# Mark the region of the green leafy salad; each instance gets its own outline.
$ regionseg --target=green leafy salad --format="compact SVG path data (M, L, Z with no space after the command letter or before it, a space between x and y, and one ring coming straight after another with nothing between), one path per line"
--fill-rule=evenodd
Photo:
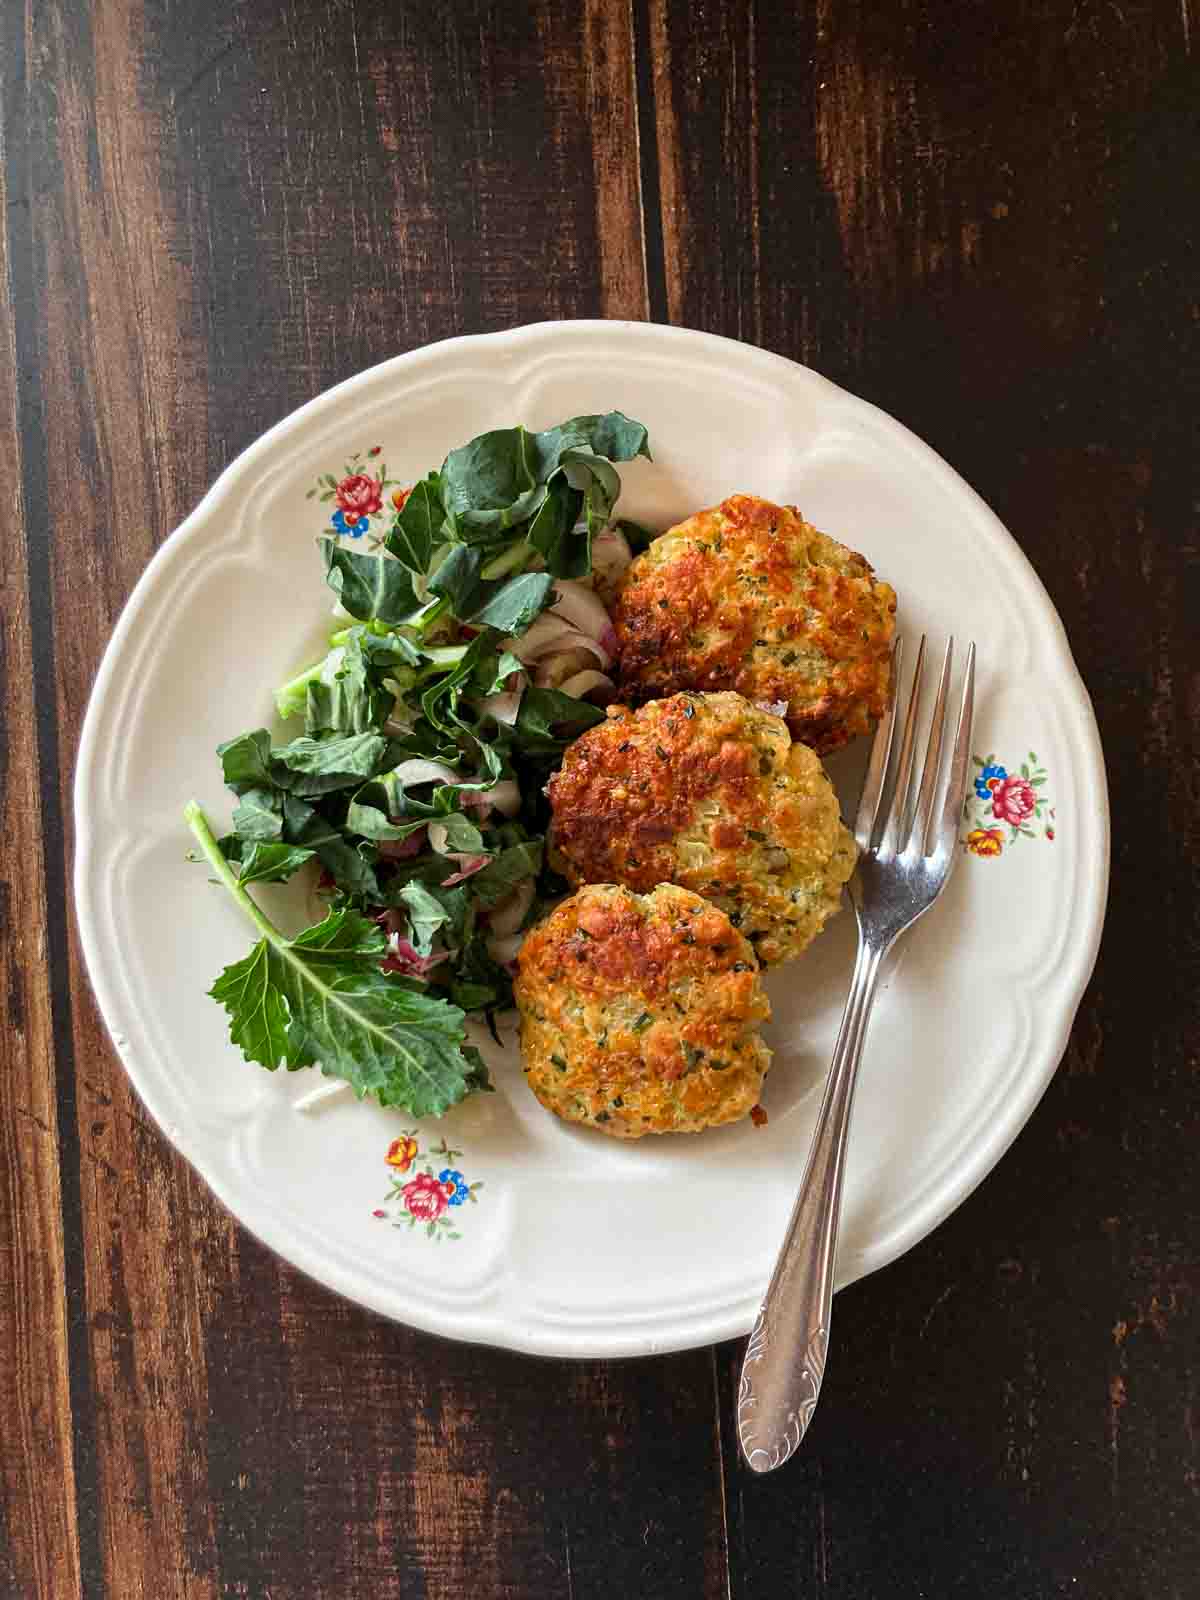
M218 746L224 781L237 798L230 833L218 839L195 801L184 813L204 856L261 935L248 954L222 972L209 992L228 1012L231 1038L247 1058L271 1070L319 1065L323 1074L420 1117L439 1114L488 1082L484 1059L465 1038L468 1013L488 1020L511 1004L514 960L523 930L566 890L543 858L548 811L543 789L568 742L603 717L615 640L601 596L646 537L634 524L612 520L621 484L613 463L650 455L645 427L616 412L575 418L542 433L513 428L488 432L456 450L406 494L385 537L361 552L332 536L320 541L327 583L337 597L340 620L327 654L275 692L279 716L295 730L284 742L261 727ZM301 871L311 874L327 907L324 918L292 938L276 928L249 891L253 885L280 882Z

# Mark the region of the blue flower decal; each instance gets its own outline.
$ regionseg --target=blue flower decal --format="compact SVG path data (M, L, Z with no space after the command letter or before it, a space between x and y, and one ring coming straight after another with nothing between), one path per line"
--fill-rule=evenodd
M987 800L991 798L992 791L988 781L1003 782L1008 776L1005 768L1000 765L985 765L974 781L976 794L980 800Z
M442 1170L438 1175L438 1181L444 1185L453 1185L453 1192L447 1196L447 1203L451 1206L460 1206L469 1198L470 1190L461 1172L454 1169L447 1168Z
M347 523L344 512L340 508L332 514L331 524L337 533L347 535L353 538L358 538L364 535L369 529L369 519L366 515L359 516L353 525Z

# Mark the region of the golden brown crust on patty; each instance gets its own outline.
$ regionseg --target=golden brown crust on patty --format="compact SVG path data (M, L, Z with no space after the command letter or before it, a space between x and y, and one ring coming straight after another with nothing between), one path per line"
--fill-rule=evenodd
M551 860L573 882L614 882L641 892L668 881L703 895L728 914L767 965L798 955L840 907L842 888L856 861L853 839L841 822L837 799L818 757L809 747L792 744L784 721L733 693L675 695L635 710L610 706L606 720L573 742L548 787L553 813Z
M648 1133L691 1132L740 1119L756 1104L771 1054L755 1029L771 1014L751 947L721 912L686 890L664 884L643 897L613 885L590 885L578 891L529 932L520 950L516 988L526 1080L542 1105L566 1120L582 1123L614 1137L636 1138Z
M691 517L656 539L626 572L614 613L623 697L639 702L684 690L736 690L752 701L787 703L786 717L793 736L820 752L829 752L867 730L886 706L896 598L891 586L876 579L867 560L807 524L795 509L741 493Z

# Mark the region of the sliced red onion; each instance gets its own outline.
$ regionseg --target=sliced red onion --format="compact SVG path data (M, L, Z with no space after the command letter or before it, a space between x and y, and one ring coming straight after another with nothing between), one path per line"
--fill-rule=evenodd
M608 527L595 537L592 546L592 558L593 574L598 582L614 584L632 562L633 554L626 537L618 527Z
M770 702L754 702L757 707L767 713L781 718L786 717L790 701L782 700Z
M556 579L554 586L556 598L550 614L566 618L573 626L602 645L607 633L611 633L611 621L603 603L593 589L576 580Z
M523 691L505 691L486 697L477 703L481 714L490 715L496 722L511 726L516 722Z
M488 952L496 962L512 972L516 957L524 940L524 933L515 933L504 937L488 940Z
M488 913L489 933L496 939L513 934L519 929L532 903L534 895L534 879L530 877L521 881L513 892Z
M536 665L534 676L535 685L544 688L559 688L566 679L577 674L594 661L593 652L587 648L568 648L547 653Z
M439 762L421 758L411 758L401 762L394 770L397 779L405 788L424 783L448 783L457 784L463 781L461 774L451 767Z
M448 839L447 829L443 823L433 821L428 828L428 837L431 848L438 854L446 854L446 846Z
M584 699L598 689L603 689L609 698L616 693L614 681L605 674L593 669L586 669L575 674L566 680L559 686L562 692L575 698Z
M473 856L462 853L458 853L445 857L449 861L458 861L461 869L442 880L441 887L449 887L460 883L489 864L493 857L486 855Z
M391 860L405 859L419 854L425 845L427 831L424 827L415 831L404 839L379 841L377 847L381 857Z
M424 979L428 973L448 958L449 952L445 951L435 952L425 957L421 957L408 939L393 935L389 941L388 952L381 964L383 972L397 972L412 977Z
M587 637L567 619L550 611L541 614L523 634L509 640L508 647L523 663L534 662L551 649L563 648L566 640L574 643L576 638L582 639Z
M496 782L490 790L486 791L486 797L497 812L506 817L515 817L520 810L522 798L520 788L516 781L511 779L501 779Z

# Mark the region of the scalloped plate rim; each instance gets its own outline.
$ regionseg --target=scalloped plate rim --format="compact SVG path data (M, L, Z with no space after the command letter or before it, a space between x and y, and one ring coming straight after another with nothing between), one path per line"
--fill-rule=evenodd
M1041 1070L1024 1072L1006 1118L974 1149L973 1158L885 1239L839 1262L839 1288L899 1258L957 1208L999 1161L1033 1113L1059 1063L1098 952L1106 905L1110 849L1110 824L1103 756L1095 717L1060 618L1027 557L985 502L932 448L886 412L786 357L713 334L658 324L597 319L529 324L493 333L457 335L387 359L349 377L282 418L231 460L186 520L164 540L136 584L111 635L93 685L78 747L73 788L75 827L74 899L85 964L102 1018L135 1089L165 1137L181 1151L240 1225L311 1278L389 1318L438 1335L541 1355L567 1358L641 1355L693 1348L748 1332L758 1303L755 1294L676 1314L677 1332L632 1314L596 1333L555 1320L554 1315L529 1319L510 1312L500 1322L483 1307L476 1315L457 1307L453 1331L447 1332L444 1310L415 1303L397 1311L393 1296L307 1257L308 1250L290 1250L273 1225L261 1229L233 1203L228 1185L147 1097L135 1060L116 1044L123 1007L103 962L88 882L98 843L88 817L89 784L95 772L105 712L128 640L160 581L249 471L294 431L401 370L439 361L467 349L480 352L580 335L585 338L621 336L726 351L726 358L763 367L783 383L797 381L820 389L851 418L867 419L904 445L916 462L968 501L976 523L1021 586L1020 602L1036 611L1038 643L1051 643L1070 696L1067 741L1096 779L1087 816L1097 845L1089 924L1072 943L1053 979L1061 996L1052 1043L1043 1042Z

